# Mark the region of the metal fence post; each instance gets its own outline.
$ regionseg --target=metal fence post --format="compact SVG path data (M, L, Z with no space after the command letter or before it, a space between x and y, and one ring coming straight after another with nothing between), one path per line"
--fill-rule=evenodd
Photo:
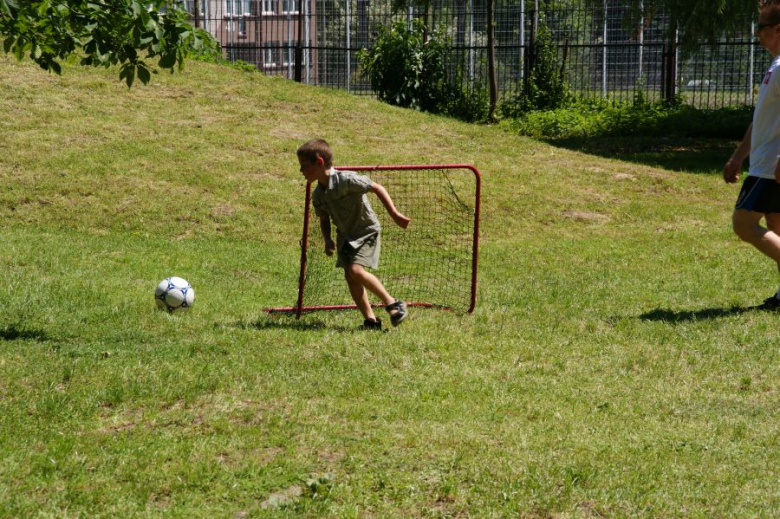
M752 41L749 44L749 62L747 82L747 94L746 99L748 99L751 105L754 102L753 93L754 60L755 46ZM750 30L751 40L755 32L755 22L751 22Z
M525 50L526 58L524 63L525 67L525 73L523 77L523 88L526 93L529 86L528 82L536 60L536 43L538 27L539 13L539 0L534 0L534 7L532 15L532 19L529 44Z
M310 32L310 12L309 14L310 7L309 0L302 0L304 4L305 32L304 40L306 47L303 61L305 68L305 83L310 84L311 55Z
M472 0L467 0L467 8L469 20L468 23L468 67L469 89L473 89L474 79L474 56L473 39L474 21Z
M661 61L661 70L660 93L661 99L666 99L666 89L667 63L668 51L666 42L664 42L662 46Z
M525 74L524 67L525 30L525 0L520 0L520 4L519 37L519 45L520 49L519 56L520 61L519 65L519 69L520 79L522 80Z
M677 90L677 86L679 81L679 59L680 55L679 42L679 29L675 29L674 40L674 46L673 81L671 85L671 89L672 99L676 99L678 88Z
M608 57L607 48L608 26L608 9L607 0L604 0L603 6L603 10L602 45L602 97L606 99L607 97L607 61Z
M303 28L304 24L303 9L303 5L298 5L298 36L295 51L295 73L294 80L300 83L302 82L303 54ZM305 0L296 0L302 4ZM294 5L294 0L293 1L293 7Z
M642 0L640 3L640 12L641 12L638 36L638 77L642 78L643 74L644 46L644 3Z
M290 59L290 51L292 47L292 24L291 11L288 3L288 10L285 17L287 34L286 55L283 61L286 65L287 71L287 79L293 77L293 60Z
M351 0L346 0L346 71L346 86L347 92L351 92Z
M669 102L675 101L676 93L677 67L678 50L677 47L677 31L670 40L668 46L664 43L664 65L663 98Z

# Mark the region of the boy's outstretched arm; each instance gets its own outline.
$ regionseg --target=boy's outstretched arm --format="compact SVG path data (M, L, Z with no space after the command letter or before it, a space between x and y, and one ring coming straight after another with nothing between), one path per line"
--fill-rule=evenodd
M325 254L331 257L335 249L335 244L331 237L331 225L329 216L320 217L320 228L324 239L325 245Z
M398 226L406 229L411 221L412 220L399 212L396 208L387 190L381 185L377 183L373 183L371 187L371 191L376 194L385 207L388 212Z

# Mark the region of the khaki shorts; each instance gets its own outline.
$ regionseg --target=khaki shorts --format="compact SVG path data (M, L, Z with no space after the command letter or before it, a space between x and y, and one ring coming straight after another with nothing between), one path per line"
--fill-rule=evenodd
M343 268L351 264L358 264L368 268L374 269L378 268L381 245L380 235L376 233L363 239L361 244L355 247L352 242L345 241L338 249L336 266Z

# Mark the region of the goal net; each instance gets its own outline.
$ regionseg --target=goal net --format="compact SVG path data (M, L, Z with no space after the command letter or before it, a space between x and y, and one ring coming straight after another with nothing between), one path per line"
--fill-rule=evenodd
M461 312L473 312L476 300L477 262L481 175L472 165L438 165L340 167L336 169L365 175L386 188L398 210L412 220L405 230L396 225L379 199L371 193L367 195L381 225L381 251L378 269L372 271L393 297L406 301L408 305L438 307ZM311 207L312 186L307 184L305 200L298 297L294 307L266 309L270 312L291 312L299 316L306 311L355 308L341 269L335 267L336 255L326 256L319 221ZM380 306L378 298L369 292L369 297L374 305Z

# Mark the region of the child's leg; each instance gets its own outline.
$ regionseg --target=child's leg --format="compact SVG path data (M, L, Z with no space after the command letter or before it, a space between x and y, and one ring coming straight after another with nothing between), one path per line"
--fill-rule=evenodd
M352 263L345 268L345 273L349 284L351 279L363 289L367 289L380 298L385 306L386 306L396 301L387 291L379 279L371 273L366 271L362 265ZM368 302L367 294L362 290L363 295ZM350 283L350 289L352 292L352 286ZM356 297L353 293L353 299Z
M398 326L407 316L406 306L404 302L395 300L387 291L377 277L365 270L362 265L356 264L350 264L345 269L345 274L350 284L350 289L357 304L366 319L374 319L372 310L367 297L366 289L370 290L382 300L386 310L390 315L393 326ZM355 297L359 295L361 302ZM357 288L358 284L360 286L359 293ZM371 318L368 316L370 311ZM361 307L361 304L366 305Z
M375 315L369 301L367 293L363 285L352 273L351 264L344 268L345 278L349 287L350 293L359 310L365 319L370 320L376 320Z

